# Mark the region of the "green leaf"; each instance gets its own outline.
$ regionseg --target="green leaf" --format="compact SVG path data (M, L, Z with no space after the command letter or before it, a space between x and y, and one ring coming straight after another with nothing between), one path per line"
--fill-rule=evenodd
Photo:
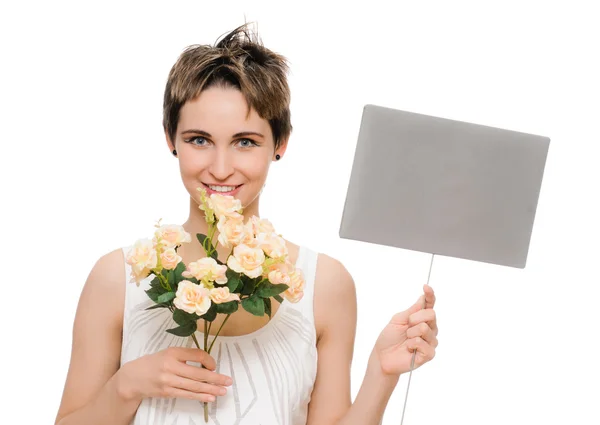
M145 309L147 312L147 310L151 310L161 308L166 308L170 307L166 304L155 304Z
M197 329L197 323L195 322L190 322L190 323L171 329L165 331L169 333L177 336L186 337L192 335Z
M269 298L278 295L287 290L289 286L285 284L277 284L275 285L269 282L264 282L266 283L261 284L258 289L256 293L258 297L265 298Z
M150 284L150 287L153 288L162 288L159 277L157 276L155 276L152 280Z
M284 300L283 299L280 295L277 295L273 297L274 299L280 303L283 303Z
M186 271L186 266L183 262L179 262L174 270L173 275L174 273L174 279L175 283L174 286L177 287L178 283L185 279L182 275L182 273Z
M216 309L217 313L224 314L230 314L235 313L238 309L238 301L233 301L229 302L220 304L216 304Z
M232 269L228 268L226 271L226 276L228 279L228 280L233 278L235 277L240 278L240 273L237 272Z
M255 279L248 278L246 275L242 276L243 286L241 290L241 294L244 295L251 295L254 291L256 286L257 280Z
M202 246L206 250L207 247L204 245L207 238L207 235L199 233L197 233L196 236Z
M267 298L263 300L265 305L265 312L271 319L271 312L272 314L271 305L271 299L269 298Z
M210 322L214 321L216 317L217 313L217 308L215 303L211 303L211 307L209 309L204 315L200 316L200 318Z
M214 246L212 245L212 241L210 241L206 235L198 233L197 235L196 235L203 248L205 249L205 252L214 250Z
M162 287L158 287L160 288L151 288L145 291L149 298L156 303L159 303L158 299L162 294L166 292Z
M227 288L228 286L230 292L233 293L237 291L243 284L243 283L240 277L240 274L228 268L226 272L227 279Z
M237 278L233 278L233 279L227 281L227 286L229 289L230 293L235 293L240 290L243 286L243 283L241 279Z
M176 295L175 292L168 292L163 294L158 297L158 303L166 303L170 301L175 298Z
M176 309L173 314L173 319L178 325L182 325L182 326L187 324L193 322L195 323L198 318L199 317L195 314L191 314L182 310Z
M223 264L218 258L218 253L215 248L212 244L212 240L211 242L206 235L199 233L195 235L197 236L197 238L204 249L205 253L211 252L211 257L216 260L219 264L223 265Z
M168 284L172 291L175 287L175 278L174 273L173 271L169 271L167 275L167 280Z
M242 307L247 311L252 314L256 316L264 316L265 312L265 304L263 299L254 295L250 297L242 300Z

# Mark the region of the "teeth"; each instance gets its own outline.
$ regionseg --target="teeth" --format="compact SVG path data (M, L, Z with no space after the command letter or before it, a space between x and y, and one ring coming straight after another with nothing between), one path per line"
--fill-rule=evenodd
M208 185L209 188L214 191L219 192L224 192L224 193L233 191L236 187L234 186L220 186Z

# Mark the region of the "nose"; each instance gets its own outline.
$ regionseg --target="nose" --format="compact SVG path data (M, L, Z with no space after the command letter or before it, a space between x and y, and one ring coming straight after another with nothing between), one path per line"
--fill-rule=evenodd
M222 149L216 149L216 151L212 161L209 167L209 171L216 180L221 181L226 181L234 172L232 153L226 150Z

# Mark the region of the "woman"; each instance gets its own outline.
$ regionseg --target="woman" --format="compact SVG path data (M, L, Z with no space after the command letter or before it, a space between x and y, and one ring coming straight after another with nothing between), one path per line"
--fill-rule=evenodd
M300 302L273 304L272 320L239 310L224 326L211 355L192 347L188 338L175 337L165 332L172 315L164 309L146 311L149 300L140 287L126 283L130 270L124 259L125 247L104 255L94 266L83 289L74 324L72 358L56 423L61 425L82 424L204 424L202 403L208 401L211 424L379 425L388 400L401 374L410 370L412 354L416 349L415 368L434 358L438 332L433 308L435 299L432 289L425 285L423 296L410 308L393 316L376 341L358 397L351 403L350 374L356 323L356 297L352 278L341 263L332 258L286 241L291 259L304 272L305 290ZM168 148L179 164L183 183L190 195L190 215L183 227L189 234L207 233L203 212L198 207L200 186L209 192L235 196L243 203L245 216L259 215L259 200L271 163L283 159L291 131L286 59L262 46L244 25L223 38L216 46L193 46L185 50L171 70L165 92L163 122ZM200 244L185 244L177 251L186 264L203 256ZM226 258L228 253L219 248L219 258ZM218 318L212 329L218 329L222 318Z

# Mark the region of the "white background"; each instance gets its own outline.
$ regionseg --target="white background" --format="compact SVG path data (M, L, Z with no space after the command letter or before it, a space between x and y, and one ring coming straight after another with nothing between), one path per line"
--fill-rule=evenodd
M435 259L431 282L436 291L440 331L437 358L414 373L405 424L599 424L599 322L599 192L599 17L589 2L458 2L395 1L386 3L371 0L367 2L195 2L5 2L0 10L0 90L2 150L2 324L2 423L53 424L69 362L72 322L80 292L91 267L102 254L148 235L158 217L166 223L182 223L187 217L188 203L175 160L165 146L161 125L162 96L168 71L185 45L210 43L246 20L255 21L266 46L290 58L294 133L285 159L273 166L263 197L262 212L286 238L341 259L355 278L360 308L352 379L354 396L358 391L372 344L390 316L415 302L427 277L430 255L339 239L338 231L362 110L366 103L548 136L552 139L526 269L515 269L443 257ZM403 377L390 402L383 424L399 424L407 379Z

